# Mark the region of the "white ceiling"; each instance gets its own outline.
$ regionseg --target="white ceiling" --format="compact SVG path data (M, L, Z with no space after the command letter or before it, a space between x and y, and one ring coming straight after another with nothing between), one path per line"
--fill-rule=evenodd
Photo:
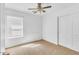
M33 14L34 13L30 10L27 9L30 8L34 8L38 5L35 3L7 3L5 4L6 8L9 8L21 11ZM46 9L46 13L50 12L51 11L56 12L54 11L60 10L71 7L71 6L78 5L75 3L43 3L42 6L45 6L52 5L52 8Z

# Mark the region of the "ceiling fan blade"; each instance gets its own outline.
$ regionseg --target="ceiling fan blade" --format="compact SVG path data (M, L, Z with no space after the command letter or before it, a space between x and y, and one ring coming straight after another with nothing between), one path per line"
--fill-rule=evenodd
M43 9L50 8L53 6L45 6L47 7L43 7Z
M47 11L43 10L44 13Z
M37 11L32 11L33 13L37 13Z
M37 8L28 8L28 10L37 10Z

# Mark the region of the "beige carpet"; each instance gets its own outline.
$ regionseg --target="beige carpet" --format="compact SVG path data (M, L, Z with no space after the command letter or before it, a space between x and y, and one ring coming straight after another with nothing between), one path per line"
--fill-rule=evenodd
M70 49L60 46L58 46L54 44L52 44L46 41L42 40L35 42L33 42L28 44L24 44L24 46L22 43L22 45L11 48L5 49L7 50L5 51L11 55L79 55L79 52L74 51Z

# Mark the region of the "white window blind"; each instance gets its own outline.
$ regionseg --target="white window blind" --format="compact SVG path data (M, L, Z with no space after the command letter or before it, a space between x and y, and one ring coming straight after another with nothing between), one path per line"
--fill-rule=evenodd
M7 16L7 37L10 38L14 38L23 37L23 17L19 17L11 16Z

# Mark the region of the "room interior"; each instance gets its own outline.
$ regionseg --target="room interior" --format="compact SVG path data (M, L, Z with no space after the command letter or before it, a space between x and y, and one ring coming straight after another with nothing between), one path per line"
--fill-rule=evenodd
M0 3L0 14L1 12L0 19L0 24L1 22L0 31L1 35L0 36L1 40L0 38L0 54L9 55L79 55L79 3L42 3L40 4L42 5L38 5L41 3L38 4L39 3ZM46 8L44 9L40 9L43 7L44 7ZM32 10L28 8L30 8L35 8ZM41 8L40 6L41 6L43 6ZM37 7L38 9L38 10L36 9Z

